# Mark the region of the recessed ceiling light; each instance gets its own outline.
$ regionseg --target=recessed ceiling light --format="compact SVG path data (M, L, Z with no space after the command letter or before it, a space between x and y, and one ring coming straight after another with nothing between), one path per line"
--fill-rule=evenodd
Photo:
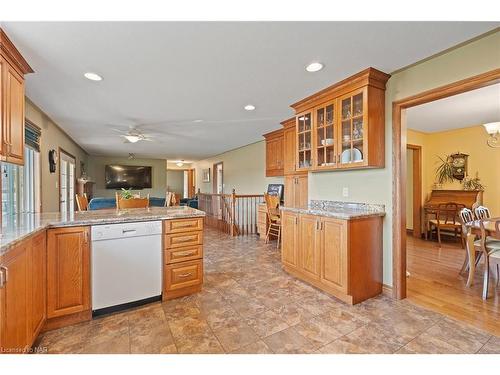
M248 111L252 111L255 110L256 107L254 105L250 104L247 105L243 108Z
M99 75L95 73L91 72L88 72L83 75L88 79L94 81L101 81L103 78Z
M306 68L306 71L311 72L315 72L319 71L323 68L323 64L318 62L312 62L314 63L310 63Z
M199 123L204 121L201 119L197 119L192 121L195 123Z

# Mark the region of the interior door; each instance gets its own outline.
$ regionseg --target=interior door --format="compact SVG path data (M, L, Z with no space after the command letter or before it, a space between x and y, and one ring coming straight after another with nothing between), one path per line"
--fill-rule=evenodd
M320 279L320 249L321 243L320 221L319 217L311 215L299 215L299 234L298 263L299 269L304 273L312 278L316 279Z
M76 162L74 157L61 150L59 153L60 155L59 173L60 173L59 179L60 185L60 212L62 213L75 212L75 174Z

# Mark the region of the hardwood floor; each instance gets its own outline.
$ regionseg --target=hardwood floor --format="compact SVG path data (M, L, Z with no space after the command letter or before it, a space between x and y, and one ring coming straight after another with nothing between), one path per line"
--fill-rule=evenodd
M407 281L407 287L408 299L412 302L468 323L478 328L486 330L495 335L500 335L500 286L496 286L496 281L493 271L490 283L489 298L485 301L481 299L482 288L483 264L482 260L478 266L472 287L466 287L466 274L458 275L466 255L460 244L452 241L443 243L442 248L439 249L437 242L421 240L408 235L407 246L407 266L410 276Z

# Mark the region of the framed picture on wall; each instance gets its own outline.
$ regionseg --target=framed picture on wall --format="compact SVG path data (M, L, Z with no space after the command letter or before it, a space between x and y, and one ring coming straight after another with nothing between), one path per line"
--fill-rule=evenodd
M203 169L202 172L202 181L205 182L210 182L210 168L206 169Z

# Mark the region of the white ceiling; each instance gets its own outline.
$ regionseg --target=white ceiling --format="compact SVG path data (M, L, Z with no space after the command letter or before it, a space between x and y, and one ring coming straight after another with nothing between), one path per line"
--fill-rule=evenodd
M495 28L500 23L460 22L168 22L74 22L40 23L6 22L1 25L36 72L27 77L27 95L92 155L127 155L130 151L141 157L158 157L178 159L199 159L260 140L263 133L279 128L279 122L293 114L288 105L369 66L389 73ZM155 141L125 144L112 128L150 123L142 129L155 137ZM317 73L307 73L303 67L315 59L324 62L325 68ZM105 77L101 82L89 82L82 75L90 70ZM250 102L258 108L252 112L243 111L243 106ZM195 124L194 119L205 120Z
M436 132L466 127L493 122L500 121L500 83L482 88L414 107L407 110L406 119L408 128L425 132Z

